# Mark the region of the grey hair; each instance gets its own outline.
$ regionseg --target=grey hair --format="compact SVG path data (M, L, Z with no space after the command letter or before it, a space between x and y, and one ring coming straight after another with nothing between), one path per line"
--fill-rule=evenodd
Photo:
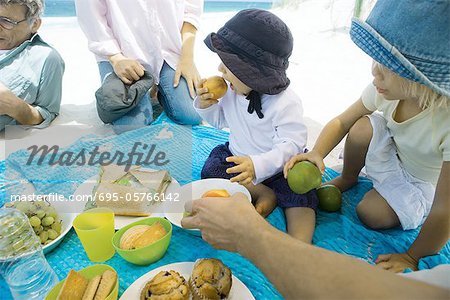
M26 18L30 20L31 19L36 19L42 16L44 11L44 0L0 0L0 5L4 6L17 4L15 5L21 5L26 7Z

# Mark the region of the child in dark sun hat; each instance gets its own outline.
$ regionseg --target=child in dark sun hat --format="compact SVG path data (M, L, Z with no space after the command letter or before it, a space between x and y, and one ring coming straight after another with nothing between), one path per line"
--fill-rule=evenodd
M206 45L219 56L222 62L218 67L223 77L229 84L229 88L225 96L219 100L213 100L214 96L207 89L202 87L204 80L197 88L198 96L194 102L195 107L200 115L209 123L217 128L230 128L229 142L213 149L202 170L201 178L225 178L243 185L250 191L257 211L264 216L268 216L277 205L285 209L288 226L288 233L310 244L315 226L315 211L319 202L315 190L301 196L291 191L282 173L283 167L287 160L296 153L305 151L307 136L307 129L303 120L303 112L301 100L289 86L290 82L286 74L293 47L293 38L289 29L285 23L271 12L257 9L241 10L216 33L211 33L205 40Z
M291 159L285 167L285 172L298 161L309 160L324 169L323 158L348 134L344 150L344 166L341 175L330 182L343 191L357 184L360 171L365 165L367 177L373 181L373 188L365 194L356 208L356 213L363 224L372 229L387 229L400 226L406 231L423 225L417 238L404 253L379 255L376 262L379 266L390 271L399 272L407 268L416 270L420 258L438 253L449 239L450 199L449 187L450 183L450 1L434 0L378 0L366 21L353 20L350 35L356 45L373 58L372 72L374 80L364 91L359 100L325 126L313 149L306 154L302 153Z

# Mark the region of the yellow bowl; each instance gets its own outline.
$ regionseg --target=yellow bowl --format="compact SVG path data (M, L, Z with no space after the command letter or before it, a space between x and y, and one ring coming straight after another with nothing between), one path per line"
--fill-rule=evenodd
M148 265L162 258L167 250L168 246L169 246L172 234L172 226L170 222L164 218L156 217L151 217L141 220L137 221L126 226L122 228L113 235L112 242L113 246L118 254L127 261L134 264L141 265ZM120 240L123 234L130 228L137 225L151 225L159 221L165 229L167 234L159 240L151 244L141 248L129 250L125 250L120 248Z
M96 264L83 269L77 272L81 275L90 280L91 279L98 275L100 275L107 270L113 271L117 273L113 268L107 265L103 264ZM57 284L46 296L45 300L56 300L59 293L65 281L64 279ZM117 278L116 282L111 292L105 300L115 300L118 298L119 288L119 278Z

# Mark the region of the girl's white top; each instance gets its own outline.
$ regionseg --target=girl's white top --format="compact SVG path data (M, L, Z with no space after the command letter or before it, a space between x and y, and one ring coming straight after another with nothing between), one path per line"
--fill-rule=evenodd
M284 164L293 156L304 151L307 140L307 128L303 120L303 110L301 100L290 87L278 95L262 95L262 111L264 115L264 119L259 119L256 112L249 114L247 110L249 102L243 95L238 95L229 88L226 95L216 104L204 109L199 109L199 98L195 99L194 106L203 119L216 128L230 128L229 145L230 151L236 156L250 156L253 162L256 177L252 183L257 184L283 170Z
M397 148L398 155L406 171L413 176L422 180L436 185L439 177L443 161L450 161L450 108L429 108L424 110L417 115L403 122L399 123L394 120L396 110L399 100L385 100L382 95L377 92L374 86L371 83L364 91L362 95L362 101L366 108L372 111L378 111L382 112Z
M188 22L198 28L203 7L203 0L131 0L76 0L76 8L79 23L88 40L88 48L95 54L97 61L107 61L109 56L120 53L126 56L137 60L154 76L157 83L159 82L159 74L165 60L175 70L181 51L182 42L181 37L181 30L184 22Z

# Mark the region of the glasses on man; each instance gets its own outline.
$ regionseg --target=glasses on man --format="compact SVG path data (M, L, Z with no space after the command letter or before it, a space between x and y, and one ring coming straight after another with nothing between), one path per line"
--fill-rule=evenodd
M14 21L8 18L0 16L0 26L4 28L5 29L10 30L12 29L19 24L27 20L27 18L24 19L19 21Z

